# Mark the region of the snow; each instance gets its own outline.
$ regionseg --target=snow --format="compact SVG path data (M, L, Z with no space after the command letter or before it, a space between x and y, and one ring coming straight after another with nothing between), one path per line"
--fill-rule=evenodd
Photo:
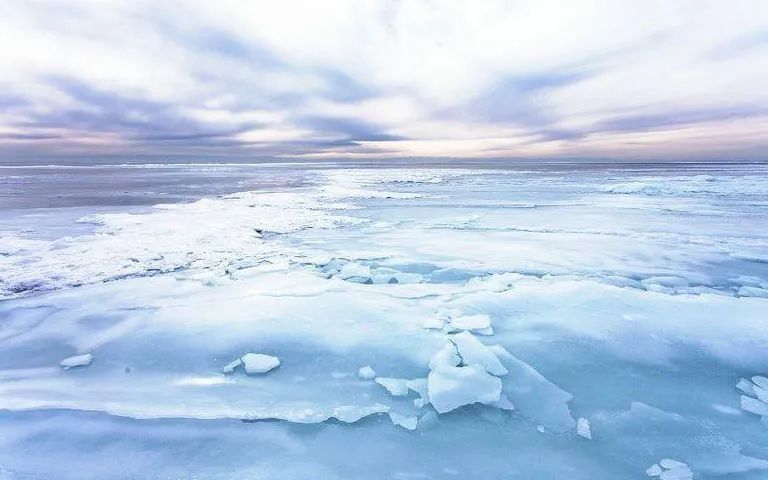
M60 366L66 369L72 368L76 367L87 366L91 363L93 358L92 354L88 353L89 354L85 354L69 357L65 359L60 362Z
M360 367L358 370L358 374L359 378L368 380L373 379L376 377L376 372L371 366L367 365L366 366Z
M264 354L248 353L240 357L244 366L245 372L249 375L266 373L279 366L281 361L277 357Z

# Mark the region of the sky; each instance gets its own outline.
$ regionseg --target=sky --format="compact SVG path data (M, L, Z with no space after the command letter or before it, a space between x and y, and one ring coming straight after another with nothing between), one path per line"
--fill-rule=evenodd
M66 1L7 0L0 3L0 163L22 158L84 157L200 158L479 157L507 158L726 159L768 159L768 0L565 1L459 1L333 1Z

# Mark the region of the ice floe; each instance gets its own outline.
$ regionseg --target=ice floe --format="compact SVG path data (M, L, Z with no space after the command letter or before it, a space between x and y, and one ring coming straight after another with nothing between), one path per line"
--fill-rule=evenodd
M88 366L92 361L93 355L89 353L85 354L69 357L61 361L60 364L64 369L68 369L76 367Z
M569 405L573 395L564 391L541 374L531 366L508 353L505 364L509 372L503 390L521 414L538 422L551 429L558 431L565 431L573 428L576 423L571 415Z
M281 361L277 357L265 354L247 353L241 357L242 362L246 373L250 375L266 373L279 366Z
M502 376L508 373L507 369L503 366L498 357L472 334L468 332L463 332L450 336L450 341L455 347L462 363L469 365L478 365L485 369L488 373L498 376Z
M581 436L587 439L592 439L590 423L587 418L581 417L577 419L576 428L576 433Z
M417 426L418 422L418 418L415 416L410 416L401 414L394 412L389 412L389 416L391 420L394 425L400 426L407 430L415 430Z
M477 403L494 403L500 400L502 385L500 379L490 374L480 365L472 365L458 367L443 365L431 370L428 376L428 390L430 402L439 413L446 413L462 406Z
M359 378L368 380L373 379L376 377L376 372L371 366L367 365L366 366L360 367L358 370L358 374Z
M143 435L166 428L154 439L124 441L132 458L143 458L166 439L216 432L210 439L253 476L252 458L290 465L314 451L305 471L288 475L368 478L375 465L395 478L440 477L432 455L412 456L412 452L445 452L459 444L469 460L481 458L486 475L494 479L513 471L523 478L632 479L663 455L685 459L702 478L758 477L768 464L759 457L768 447L762 426L750 412L765 417L768 378L756 376L735 381L742 372L758 372L768 361L764 323L766 304L765 235L754 228L766 219L761 199L741 196L736 179L673 179L668 194L638 186L607 192L604 185L636 183L631 174L605 178L473 173L471 178L438 171L367 171L316 173L311 185L286 192L247 192L181 205L150 207L139 212L87 215L77 235L34 238L25 231L0 234L0 380L0 426L3 430L2 468L45 445L17 440L62 430L72 437L51 449L108 444L119 425ZM242 375L247 367L237 355L248 351L279 352L285 370L266 375ZM97 366L81 372L62 372L55 362L74 352L98 352ZM326 469L331 450L355 453L360 471ZM665 460L649 472L667 480L686 471ZM100 428L61 429L64 418L103 422ZM50 425L24 426L25 414L43 418L58 416ZM664 175L639 181L659 188ZM514 461L485 462L513 451ZM685 191L703 182L711 193ZM331 425L294 427L290 423L314 424L331 420ZM600 445L579 444L594 433ZM157 461L173 460L188 444Z
M409 389L409 380L400 378L380 377L376 377L375 382L384 387L391 395L396 396L403 396L408 395Z
M243 360L239 358L231 362L226 365L221 369L222 373L229 374L234 373L235 369L241 365L243 364Z
M476 314L472 315L462 315L450 318L448 324L449 331L457 331L464 330L485 335L492 335L493 331L490 317L486 314Z
M744 393L740 398L740 405L742 410L758 415L764 418L768 418L768 378L759 375L751 376L751 381L743 378L740 379L735 387Z
M649 467L646 471L647 476L658 477L662 480L693 480L693 473L686 463L667 458L663 458L660 462Z

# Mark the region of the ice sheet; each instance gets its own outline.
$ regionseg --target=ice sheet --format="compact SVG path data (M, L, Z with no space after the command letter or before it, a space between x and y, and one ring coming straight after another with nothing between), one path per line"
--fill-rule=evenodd
M758 168L637 171L622 169L547 171L541 170L342 168L332 165L313 171L310 183L286 189L244 192L143 209L83 212L73 230L50 229L57 211L42 212L28 227L0 233L0 478L117 478L121 475L214 478L567 478L577 480L644 478L648 469L657 478L763 478L768 467L767 404L768 331L765 327L768 281L768 172ZM241 358L251 352L279 358L280 367L247 376ZM61 361L92 353L91 364L63 370Z

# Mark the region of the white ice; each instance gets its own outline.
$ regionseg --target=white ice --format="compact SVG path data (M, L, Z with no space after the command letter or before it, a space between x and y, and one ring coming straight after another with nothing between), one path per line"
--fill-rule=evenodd
M374 379L376 376L376 372L371 366L367 365L366 366L360 367L358 370L358 376L362 379L371 380L369 379Z
M75 367L86 366L90 365L93 358L92 354L88 353L89 354L85 354L69 357L65 359L60 362L61 367L67 369Z
M409 389L409 381L406 379L397 378L381 377L376 377L375 382L384 387L391 395L398 396L403 396L408 395Z
M471 365L479 365L491 374L498 376L502 376L507 374L507 370L502 364L496 355L474 336L468 331L449 336L449 340L456 348L459 356L464 364Z
M414 416L410 416L404 415L394 412L389 412L389 416L391 420L394 425L400 426L407 430L415 430L417 426L418 422L418 418Z
M665 478L760 478L766 470L768 332L765 328L768 232L768 176L720 169L699 177L674 168L657 173L600 170L536 172L481 169L341 169L323 164L303 186L234 194L182 204L83 215L77 231L36 231L62 211L40 211L27 218L29 228L0 233L0 471L33 478L109 478L115 467L137 478L156 476L323 478L443 478L445 470L472 477L462 463L484 469L475 476L599 480L642 477L644 472ZM93 352L98 359L88 367L65 371L56 365L74 352ZM277 354L272 360L243 356L248 351ZM685 460L686 466L673 465L666 457Z
M592 439L591 429L589 421L585 417L581 417L577 419L576 427L576 431L578 435L583 437L587 439Z
M430 402L439 413L446 413L462 406L477 403L494 403L500 400L502 384L499 378L487 373L482 366L475 364L462 367L455 367L446 365L440 366L430 371L428 378L428 390Z
M259 374L268 372L280 365L280 361L277 357L265 354L247 353L241 357L244 367L246 373L250 375L253 374Z

